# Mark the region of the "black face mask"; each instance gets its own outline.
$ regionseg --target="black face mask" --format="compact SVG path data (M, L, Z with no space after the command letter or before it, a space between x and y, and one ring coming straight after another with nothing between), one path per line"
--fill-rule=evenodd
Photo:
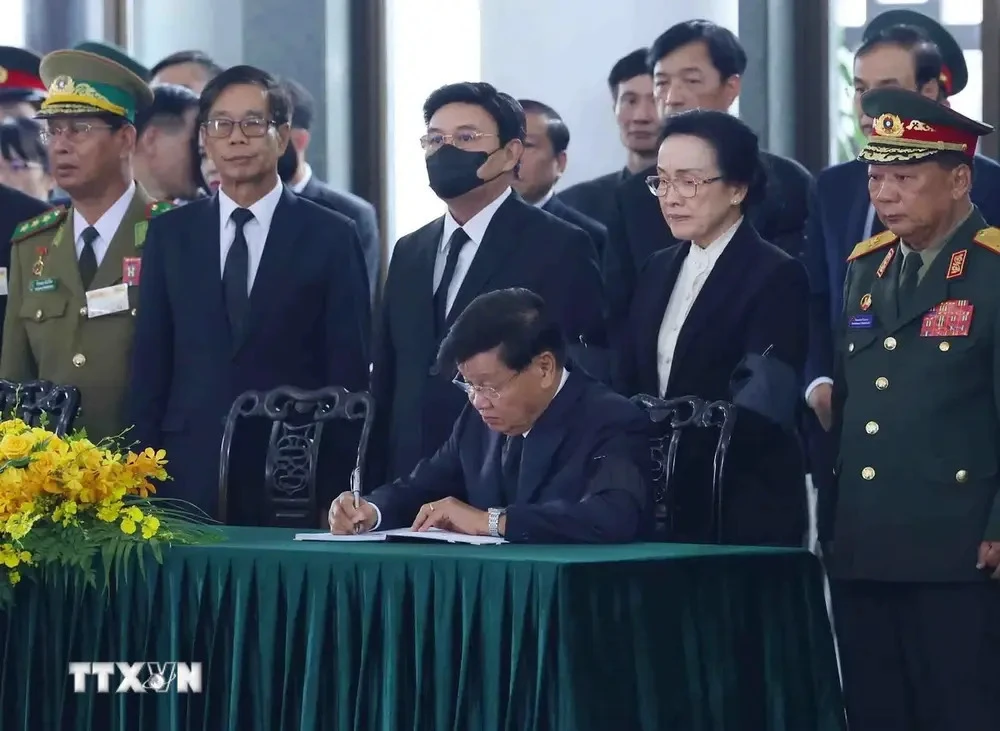
M477 172L493 153L462 150L450 144L444 144L439 150L426 159L429 184L436 195L443 200L454 199L483 185L488 181L478 177Z

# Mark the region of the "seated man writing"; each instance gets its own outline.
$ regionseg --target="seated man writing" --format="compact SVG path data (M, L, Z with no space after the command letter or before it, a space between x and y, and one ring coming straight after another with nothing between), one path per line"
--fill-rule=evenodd
M471 403L461 413L448 440L431 458L421 461L408 477L377 488L355 509L351 492L340 494L330 506L330 530L336 534L411 526L416 531L434 527L467 534L501 536L512 542L551 543L571 542L590 543L631 542L645 537L652 523L647 417L641 409L581 372L565 368L566 341L539 296L526 289L506 289L479 295L455 321L439 350L438 368L459 371L454 384L466 392Z

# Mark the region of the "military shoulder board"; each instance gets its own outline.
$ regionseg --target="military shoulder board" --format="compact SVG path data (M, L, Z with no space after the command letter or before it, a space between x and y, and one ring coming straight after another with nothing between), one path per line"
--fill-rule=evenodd
M895 242L898 237L890 231L886 230L872 237L857 244L847 258L848 263L860 257L882 248Z
M1000 228L990 227L978 231L974 238L974 241L985 248L990 250L995 253L1000 254Z
M173 209L176 206L172 203L167 201L158 201L149 204L146 211L146 218L149 220L168 211Z
M21 223L16 227L10 240L14 243L22 241L42 231L48 230L60 224L64 219L68 211L66 207L62 207L53 209Z

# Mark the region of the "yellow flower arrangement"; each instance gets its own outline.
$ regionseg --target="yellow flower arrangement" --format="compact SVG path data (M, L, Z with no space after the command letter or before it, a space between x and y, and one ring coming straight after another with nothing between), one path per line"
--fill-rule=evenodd
M118 447L118 439L108 439L94 445L83 432L61 437L44 428L30 426L19 418L0 422L0 608L13 599L13 588L27 571L58 565L78 570L90 584L95 580L95 558L99 553L104 560L106 573L118 562L127 560L133 548L140 557L144 546L160 561L162 545L173 543L192 543L210 538L212 534L189 513L155 497L154 481L168 480L165 451L148 448L138 454Z

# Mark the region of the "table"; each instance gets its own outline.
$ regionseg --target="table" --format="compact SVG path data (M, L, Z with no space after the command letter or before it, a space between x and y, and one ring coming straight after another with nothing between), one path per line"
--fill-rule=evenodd
M806 551L648 544L609 547L295 542L287 529L232 528L221 545L170 548L160 566L150 559L97 590L84 588L63 574L20 586L16 606L0 619L0 731L114 731L196 729L200 731L469 731L501 729L515 731L841 731L845 728L832 638L825 608L819 562ZM203 662L202 693L124 694L73 693L69 661L166 661Z

